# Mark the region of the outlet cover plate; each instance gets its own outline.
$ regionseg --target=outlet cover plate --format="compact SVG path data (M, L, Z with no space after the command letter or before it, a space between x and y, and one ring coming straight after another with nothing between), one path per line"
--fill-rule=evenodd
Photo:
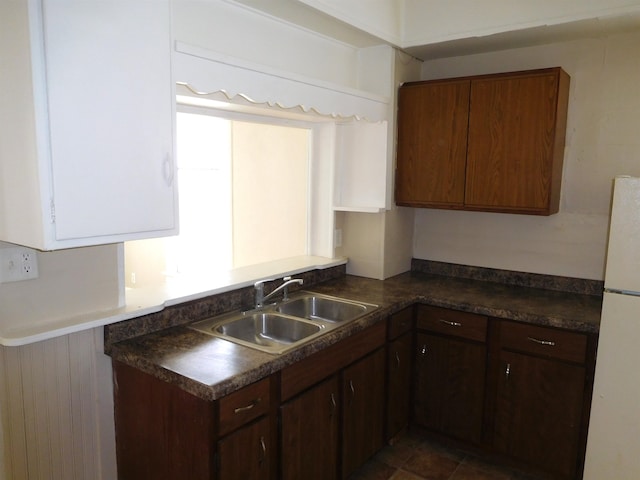
M38 278L39 274L38 270L37 253L34 249L16 246L14 247L0 248L0 283L6 283L32 279Z

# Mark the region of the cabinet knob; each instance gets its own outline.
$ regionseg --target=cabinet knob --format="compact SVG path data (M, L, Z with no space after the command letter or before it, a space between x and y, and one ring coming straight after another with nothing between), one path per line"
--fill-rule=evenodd
M420 350L420 354L422 355L426 355L428 351L427 345L425 344L421 346Z
M395 355L397 367L398 368L400 368L400 357L397 351L396 350Z

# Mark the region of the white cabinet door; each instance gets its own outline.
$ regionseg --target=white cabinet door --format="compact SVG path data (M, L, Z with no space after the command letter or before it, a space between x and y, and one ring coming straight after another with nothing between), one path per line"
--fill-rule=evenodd
M54 224L54 243L86 245L174 233L177 223L173 136L174 98L171 77L170 13L168 1L118 0L85 1L75 0L43 0L42 13L51 156L50 184L53 190Z

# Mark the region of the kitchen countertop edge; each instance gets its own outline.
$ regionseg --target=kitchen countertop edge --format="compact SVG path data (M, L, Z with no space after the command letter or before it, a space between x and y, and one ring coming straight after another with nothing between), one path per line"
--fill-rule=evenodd
M454 309L504 319L538 325L561 328L589 334L598 334L601 296L552 291L541 289L422 273L410 272L385 280L376 280L348 275L316 285L310 290L379 305L378 309L291 351L278 355L269 354L245 347L195 331L185 326L179 326L113 344L110 353L113 359L168 382L204 400L212 401L272 374L366 328L386 319L391 315L416 303Z

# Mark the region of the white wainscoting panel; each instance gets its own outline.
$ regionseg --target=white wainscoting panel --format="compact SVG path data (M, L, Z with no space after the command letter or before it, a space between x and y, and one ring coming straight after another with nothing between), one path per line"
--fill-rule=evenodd
M1 347L0 352L0 394L4 447L4 480L112 480L116 478L111 367L109 359L103 352L102 328L95 328L19 347Z

